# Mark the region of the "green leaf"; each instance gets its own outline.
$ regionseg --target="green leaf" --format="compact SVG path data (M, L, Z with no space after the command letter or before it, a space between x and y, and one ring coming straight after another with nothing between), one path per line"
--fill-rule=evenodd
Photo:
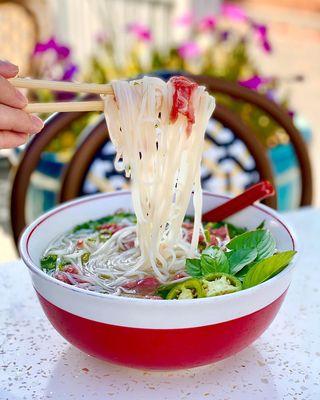
M243 280L246 275L250 269L254 264L255 263L251 263L249 264L244 267L237 273L235 275L238 279Z
M248 272L245 277L243 283L243 287L244 289L252 287L264 282L270 278L274 276L283 270L290 262L296 253L296 251L289 251L278 253L272 256L262 260L253 265Z
M235 226L235 225L228 223L227 222L228 233L229 231L229 236L231 239L246 232L247 230L246 228L238 227Z
M217 229L221 227L222 226L227 226L228 232L231 239L247 231L247 229L246 228L238 227L230 223L222 221L223 222L209 222L205 224L204 225L205 229L209 229L209 228L213 229Z
M256 261L269 257L274 254L276 246L275 240L269 231L260 229L258 230L246 232L236 237L230 241L227 245L228 249L232 250L247 249L257 249L257 257Z
M264 229L265 225L265 220L264 220L257 226L256 230L263 229Z
M115 214L100 218L101 219L94 220L90 220L76 226L73 230L73 232L76 232L82 230L90 230L94 231L95 230L100 226L104 224L111 223L118 223L125 219L126 219L134 223L136 223L136 217L134 214L125 212L121 212Z
M186 271L190 276L195 277L201 277L202 275L201 267L201 263L200 259L186 259Z
M233 250L225 253L229 263L230 269L230 273L234 275L244 268L247 265L253 262L256 258L258 254L256 249L252 248L241 248L243 249Z
M46 270L52 270L56 269L56 267L57 255L53 254L49 254L48 256L44 257L42 257L40 261L41 269Z
M202 252L201 257L201 265L202 275L204 276L210 273L216 272L220 272L229 273L229 264L225 252L216 246L210 246Z

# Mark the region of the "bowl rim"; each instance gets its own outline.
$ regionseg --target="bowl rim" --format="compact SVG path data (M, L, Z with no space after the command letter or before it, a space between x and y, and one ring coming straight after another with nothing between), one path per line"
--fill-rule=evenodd
M152 304L154 307L168 305L173 303L181 307L196 303L194 299L186 299L180 302L168 302L158 299L151 299L135 298L95 292L73 286L58 280L45 273L32 260L29 251L28 245L31 238L37 227L53 216L64 210L76 205L82 204L102 198L118 197L124 195L130 195L130 190L121 190L117 191L84 196L66 202L48 211L37 218L25 228L20 237L19 242L19 253L24 263L28 268L32 272L51 283L71 291L76 292L80 295L91 296L103 299L107 301L113 300L118 302L127 303L137 302L140 304ZM220 303L227 300L236 299L243 296L253 295L263 287L272 286L274 282L285 275L290 273L294 267L297 255L295 255L289 266L272 278L260 284L253 287L223 296L216 296L197 299L196 304L207 302ZM294 230L284 216L279 216L278 212L262 204L254 204L250 206L275 219L287 232L292 242L292 250L299 250L297 243L296 235ZM203 196L207 196L227 200L233 197L232 196L217 194L203 190Z

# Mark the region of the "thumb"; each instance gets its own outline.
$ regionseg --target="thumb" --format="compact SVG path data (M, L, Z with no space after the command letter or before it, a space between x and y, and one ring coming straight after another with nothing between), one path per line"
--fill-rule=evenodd
M18 74L19 70L18 66L15 65L7 61L1 60L0 61L0 75L4 77L5 78L12 78L16 76Z

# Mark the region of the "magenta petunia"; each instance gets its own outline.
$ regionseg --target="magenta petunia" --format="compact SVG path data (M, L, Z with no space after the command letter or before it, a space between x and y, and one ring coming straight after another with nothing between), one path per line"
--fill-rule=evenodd
M174 22L175 22L175 24L179 26L183 26L187 27L193 24L194 22L194 16L192 12L188 11L183 14L177 17Z
M268 29L266 25L260 24L253 22L251 22L251 24L252 28L256 35L261 46L265 52L269 53L272 51L272 47L268 37Z
M240 85L253 90L259 90L259 88L263 85L271 82L272 80L272 78L267 78L256 75L253 76L246 80L237 81Z
M74 76L78 71L78 66L74 64L69 64L65 69L62 78L63 81L67 81L72 80Z
M214 30L216 26L216 19L213 15L209 15L201 19L198 25L198 29L203 32L209 32Z
M226 17L233 20L240 21L246 21L248 17L247 16L244 10L239 6L235 4L227 2L224 2L221 6L221 14Z
M142 24L138 23L133 23L128 25L127 30L130 33L134 35L137 39L141 41L148 42L152 40L152 35L150 29L146 26Z
M178 49L178 52L180 56L184 59L190 59L195 58L201 55L201 50L199 46L196 42L190 41L183 43Z
M51 37L47 42L41 43L40 42L36 44L34 50L33 54L35 55L37 54L41 54L49 50L53 50L56 54L58 59L61 60L68 58L70 54L70 50L71 49L66 46L59 44L54 37Z

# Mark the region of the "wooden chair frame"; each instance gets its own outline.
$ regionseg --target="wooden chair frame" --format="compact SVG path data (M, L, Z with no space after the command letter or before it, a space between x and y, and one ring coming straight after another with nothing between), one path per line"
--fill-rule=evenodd
M286 110L260 93L241 86L239 84L216 78L200 75L199 76L187 75L199 84L205 85L209 92L215 93L216 92L227 95L234 99L244 101L252 104L261 109L267 114L286 131L294 147L301 172L301 188L302 186L300 206L310 205L312 201L313 187L312 182L312 171L310 159L306 145L301 135L293 123L291 118Z

